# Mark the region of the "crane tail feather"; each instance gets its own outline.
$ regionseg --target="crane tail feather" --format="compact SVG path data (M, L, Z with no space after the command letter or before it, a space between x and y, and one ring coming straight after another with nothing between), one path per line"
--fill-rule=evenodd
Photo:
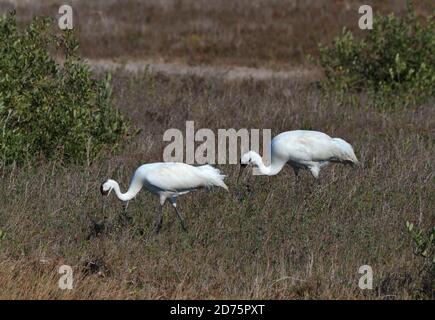
M206 182L206 187L217 186L222 188L228 191L228 187L227 186L224 182L224 177L225 179L226 175L222 174L220 170L210 165L205 165L198 167L205 175L207 183Z

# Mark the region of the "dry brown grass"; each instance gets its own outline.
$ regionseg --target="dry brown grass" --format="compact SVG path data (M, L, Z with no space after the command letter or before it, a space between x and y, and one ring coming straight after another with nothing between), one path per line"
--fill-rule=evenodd
M288 299L296 298L403 299L433 297L431 279L421 271L422 259L413 255L411 240L404 227L407 219L424 229L434 225L433 138L435 113L432 105L394 112L367 110L362 100L345 106L333 98L323 100L314 86L301 80L235 81L190 76L140 75L117 73L114 77L115 102L142 132L126 143L122 150L84 167L65 167L57 163L43 161L36 167L2 168L0 189L0 227L7 235L0 244L0 298L93 298L265 298ZM142 192L128 207L129 220L121 217L122 206L113 195L104 201L98 191L100 182L109 177L120 180L122 189L126 188L133 171L140 163L161 161L163 148L162 133L169 128L184 129L186 120L194 120L197 128L272 128L274 134L285 130L311 128L344 138L353 143L362 166L355 170L341 166L333 166L322 171L321 186L312 185L312 176L303 173L301 186L295 189L293 173L289 169L273 177L252 177L240 184L236 183L236 166L222 166L230 191L199 192L180 198L179 203L189 225L189 233L183 233L170 208L166 208L163 228L159 235L149 237L158 202L155 196ZM64 263L74 268L75 288L68 292L58 289L57 268ZM363 291L358 288L358 267L370 264L374 271L374 291ZM247 190L246 183L250 184L252 191Z
M201 0L153 0L149 1L133 0L100 0L98 1L65 1L61 3L71 3L75 13L75 24L80 39L82 55L92 58L120 58L151 59L192 64L210 64L233 65L256 67L261 66L272 67L280 69L306 63L306 54L317 56L317 42L328 43L344 27L358 32L358 9L361 4L371 4L375 12L402 14L406 8L406 0L371 1L347 0L219 0L215 1ZM57 18L59 3L53 0L9 1L1 0L0 5L0 13L16 7L18 17L28 21L34 14L42 14ZM434 12L435 6L432 0L415 1L419 14L427 15Z

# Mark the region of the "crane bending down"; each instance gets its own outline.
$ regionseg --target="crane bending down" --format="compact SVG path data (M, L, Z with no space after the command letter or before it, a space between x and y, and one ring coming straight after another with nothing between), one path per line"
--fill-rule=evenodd
M309 170L314 178L318 179L320 170L331 162L335 162L353 165L358 164L358 160L351 145L342 139L338 138L332 138L323 132L304 130L295 130L281 133L272 139L271 146L271 166L265 166L260 155L254 151L250 151L242 155L240 162L241 166L240 168L239 177L246 166L251 164L257 166L263 175L277 175L287 163L292 167L297 178L300 169Z
M143 187L160 197L160 209L157 215L154 232L158 233L162 225L163 217L163 207L167 199L172 204L179 219L183 230L186 231L185 221L177 207L176 201L178 196L186 194L199 188L208 188L214 186L222 187L228 191L227 187L223 180L225 176L217 169L209 165L198 166L198 167L182 163L166 162L168 163L156 163L144 164L137 168L133 176L129 187L126 193L121 193L119 185L116 181L110 179L101 184L100 189L102 195L109 195L113 189L118 197L121 201L128 201L134 198Z

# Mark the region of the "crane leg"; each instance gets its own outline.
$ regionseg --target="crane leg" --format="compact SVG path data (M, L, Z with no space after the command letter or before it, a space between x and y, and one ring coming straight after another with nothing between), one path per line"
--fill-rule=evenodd
M184 218L183 217L178 209L175 201L173 200L171 200L172 205L174 208L180 222L181 226L183 230L183 231L187 232L187 230Z
M129 202L128 200L127 202L123 203L123 214L126 214L127 212L127 210Z
M159 211L156 217L155 225L154 229L154 233L158 234L162 226L163 218L163 205L160 205Z
M314 178L317 180L319 179L320 167L318 166L313 166L309 167L309 169Z

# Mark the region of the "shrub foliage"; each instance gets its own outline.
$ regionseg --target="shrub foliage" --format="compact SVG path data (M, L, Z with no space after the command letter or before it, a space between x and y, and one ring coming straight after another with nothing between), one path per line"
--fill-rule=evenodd
M4 163L31 161L40 156L71 162L81 162L96 155L104 145L114 146L126 132L127 126L125 121L111 103L110 74L101 79L95 78L89 68L76 54L78 46L74 36L69 32L64 32L60 35L54 34L51 20L38 18L34 20L23 30L17 27L15 15L11 13L0 17L0 160ZM57 54L62 53L65 57L63 65L58 64L53 57L53 53Z
M337 89L343 92L355 92L366 91L374 104L408 105L424 103L434 97L435 89L435 23L433 17L421 18L417 17L414 8L409 4L407 15L402 19L392 15L385 16L379 15L374 17L373 29L364 31L366 35L363 39L358 39L349 31L344 29L342 34L336 37L331 47L320 46L320 63L327 77L323 84L328 89Z

